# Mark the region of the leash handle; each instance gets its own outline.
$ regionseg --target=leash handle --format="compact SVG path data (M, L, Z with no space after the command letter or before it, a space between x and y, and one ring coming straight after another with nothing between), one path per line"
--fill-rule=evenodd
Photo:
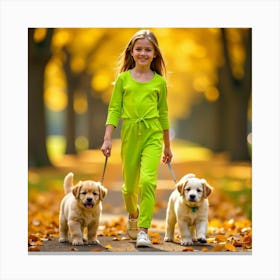
M108 157L109 156L105 156L105 161L102 175L101 180L101 184L103 185L105 174L107 165Z
M177 181L177 180L172 167L170 163L171 162L167 162L167 166L168 166L170 172L174 182L175 182L176 185Z

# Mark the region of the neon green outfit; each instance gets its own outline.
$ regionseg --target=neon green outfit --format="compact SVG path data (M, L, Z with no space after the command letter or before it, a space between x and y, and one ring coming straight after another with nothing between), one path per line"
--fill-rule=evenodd
M108 111L107 123L117 127L121 118L123 119L121 135L122 145L121 150L122 164L122 168L124 184L122 188L122 193L128 213L133 213L137 211L138 199L138 194L140 194L140 210L138 224L139 227L148 228L150 227L153 214L155 199L155 192L157 181L157 175L162 153L163 137L163 130L169 129L166 82L163 77L156 73L150 81L146 82L139 82L133 79L129 70L121 73L117 78L111 99Z

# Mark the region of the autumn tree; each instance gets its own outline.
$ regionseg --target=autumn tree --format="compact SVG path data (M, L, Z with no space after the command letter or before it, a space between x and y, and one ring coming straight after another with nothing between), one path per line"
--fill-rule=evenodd
M52 29L39 29L29 28L28 31L28 162L29 166L44 166L51 165L46 148L46 125L44 101L44 74L45 68L51 56L51 42L53 31Z
M218 87L221 93L221 97L218 104L219 108L220 131L219 146L230 152L230 156L231 160L249 160L247 137L247 128L249 103L251 95L252 67L252 38L251 29L239 29L233 31L229 29L221 28L221 39L224 57L224 64L218 69L219 77ZM231 36L236 36L239 42L240 46L238 51L243 53L243 61L235 62L235 55L232 51L234 42L231 41ZM234 35L230 34L230 32L235 32Z

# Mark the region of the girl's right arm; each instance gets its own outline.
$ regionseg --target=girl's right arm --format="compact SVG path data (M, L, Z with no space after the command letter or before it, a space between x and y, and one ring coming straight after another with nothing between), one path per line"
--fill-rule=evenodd
M109 157L111 154L112 144L111 140L113 132L115 128L113 125L109 124L106 127L105 132L103 146L102 144L101 150L105 156Z

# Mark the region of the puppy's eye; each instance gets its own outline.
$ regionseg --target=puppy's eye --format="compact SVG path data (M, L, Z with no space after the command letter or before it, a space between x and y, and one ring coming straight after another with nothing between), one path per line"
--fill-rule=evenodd
M198 194L199 192L203 192L201 191L203 190L197 189Z
M84 191L79 194L81 194L85 195L87 193Z
M190 188L188 188L185 190L189 191L192 189Z
M94 197L95 196L99 195L99 193L95 192L93 192Z

